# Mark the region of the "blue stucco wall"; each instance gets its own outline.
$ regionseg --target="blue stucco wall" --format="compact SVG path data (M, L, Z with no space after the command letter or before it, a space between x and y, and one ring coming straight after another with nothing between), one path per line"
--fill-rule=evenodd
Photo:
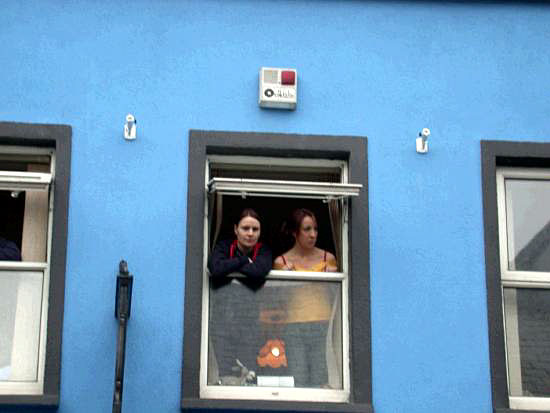
M128 333L124 407L127 412L179 412L183 331L187 164L187 137L189 129L257 131L369 136L369 200L371 271L373 387L374 407L377 413L491 412L481 192L480 139L550 141L550 5L542 3L376 1L211 1L21 1L3 0L0 9L0 121L71 124L73 140L68 259L63 340L61 413L109 411L112 401L116 323L113 317L114 281L119 259L126 258L135 277L133 311ZM296 67L300 82L298 109L294 112L260 110L257 105L258 71L261 66ZM121 136L124 116L131 111L138 118L138 141L126 143ZM415 153L415 137L423 126L431 128L430 151L425 157Z

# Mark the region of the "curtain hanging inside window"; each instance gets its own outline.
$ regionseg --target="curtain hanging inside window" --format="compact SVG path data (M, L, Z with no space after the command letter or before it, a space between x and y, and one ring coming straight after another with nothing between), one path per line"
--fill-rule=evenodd
M342 379L342 340L341 306L341 298L336 295L333 305L327 332L326 345L326 360L328 376L328 384L330 388L335 389L341 388L343 386Z
M329 216L330 220L332 233L334 242L335 255L337 259L339 271L342 269L342 249L341 245L342 221L342 214L343 210L342 203L344 201L337 199L332 199L328 201Z
M215 203L216 214L215 223L215 231L211 241L210 250L212 250L216 244L221 229L223 214L223 195L220 193L214 193L216 194L211 193L210 196L211 200L210 204L211 212L211 217L213 208ZM211 225L211 219L208 224ZM209 234L211 233L209 227Z

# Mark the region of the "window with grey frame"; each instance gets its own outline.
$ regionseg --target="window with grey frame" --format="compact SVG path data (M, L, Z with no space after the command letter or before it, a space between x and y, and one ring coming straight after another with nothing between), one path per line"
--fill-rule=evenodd
M490 326L491 363L493 397L493 405L496 411L518 410L525 411L550 411L550 353L547 346L550 341L550 229L550 145L537 143L501 142L482 142L485 235L489 322Z
M362 138L317 137L293 135L191 131L190 138L189 174L194 176L189 177L188 222L194 222L188 230L188 247L186 277L184 364L182 391L182 409L205 407L283 410L302 410L307 403L308 408L336 411L370 410L370 358L350 362L357 353L357 337L364 337L363 349L371 348L367 342L370 325L359 323L359 310L368 299L368 271L353 271L350 264L356 256L358 263L368 261L368 253L348 249L353 239L363 238L369 232L360 234L349 228L347 219L366 229L367 220L353 218L366 204L366 168L366 145ZM268 217L262 224L262 232L274 234L279 224L276 219L297 206L307 206L323 217L325 237L322 241L342 260L337 273L310 273L272 270L262 288L254 292L240 285L237 275L224 289L212 290L205 268L208 252L218 238L223 238L224 228L230 232L232 224L227 212L240 210L243 205L252 206ZM312 341L315 336L323 337L315 348L322 349L322 355L309 365L321 366L325 374L298 371L286 365L260 361L262 348L275 343L275 359L279 357L281 348L291 352L299 348L298 342ZM305 290L322 292L328 310L319 333L302 329L292 330L296 320L292 297ZM239 368L256 369L257 379L247 382L239 381ZM189 337L189 326L201 324L202 335ZM348 174L342 172L341 165L350 166L349 182L360 182L356 187L348 183ZM232 343L233 330L238 330L241 341ZM247 302L249 311L237 311L241 302ZM322 182L334 172L338 171L334 182ZM197 344L201 350L199 364L195 360ZM242 340L243 333L255 339ZM349 204L349 215L342 219ZM368 321L368 313L361 320ZM237 312L237 317L227 317Z
M3 213L0 222L1 239L0 266L0 341L0 406L41 406L56 407L59 401L60 360L67 230L68 192L70 165L70 148L71 128L63 125L42 125L0 122L0 199Z

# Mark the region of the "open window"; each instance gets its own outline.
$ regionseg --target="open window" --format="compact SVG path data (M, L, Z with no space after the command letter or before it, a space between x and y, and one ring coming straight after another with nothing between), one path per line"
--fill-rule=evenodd
M359 239L367 236L351 229L352 210L365 216L354 218L361 229L366 227L366 159L353 159L351 147L366 155L364 139L338 138L333 139L280 135L277 141L265 140L265 135L208 133L205 141L192 131L189 149L200 148L202 165L194 165L197 157L190 158L189 175L201 170L195 195L194 178L190 176L188 215L200 203L192 204L193 199L202 200L199 214L201 225L188 229L188 246L186 284L186 319L182 408L213 406L227 408L237 401L240 407L298 410L306 402L312 408L338 410L370 409L368 401L357 396L363 392L370 396L370 360L353 356L354 344L353 328L370 331L367 313L362 326L358 318L352 323L352 313L359 317L358 305L368 299L368 287L362 291L352 291L352 287L368 281L368 266L352 271L352 257L368 257L368 243L358 244L356 252L350 249L354 233ZM335 255L338 263L338 272L271 271L261 288L251 288L240 280L241 274L233 274L224 286L213 286L206 267L209 253L217 241L233 237L233 221L246 206L255 209L261 217L261 240L272 248L274 258L289 249L292 241L281 236L281 226L295 208L307 208L315 214L319 228L317 246ZM257 142L249 141L233 155L223 149L250 137L257 136ZM196 342L189 335L190 319L201 326L201 337ZM199 363L189 366L192 342L200 345ZM200 264L195 253L190 256L190 249L198 248L197 235L201 235ZM355 377L351 371L363 362L364 370ZM312 145L309 150L296 150L306 142ZM200 310L195 316L188 316L192 308ZM196 295L189 291L201 292L198 304ZM249 371L254 371L255 377L245 377ZM364 372L368 375L368 381L361 381ZM366 341L362 348L371 348Z
M550 144L507 142L482 142L482 151L484 163L484 196L486 260L491 353L491 366L494 409L499 412L511 410L530 411L550 411L550 354L547 347L550 337L550 215Z
M0 355L0 405L34 405L57 406L59 398L60 340L65 266L68 178L70 151L70 128L61 126L0 123L0 202L2 213L0 220Z
M220 237L232 237L233 215L248 207L255 209L263 220L262 239L272 248L274 257L282 254L293 245L281 233L282 225L294 209L306 207L316 215L320 231L317 246L335 255L339 264L338 272L271 271L265 284L257 291L241 284L236 278L231 284L213 288L205 271L208 295L203 296L203 324L202 351L207 378L201 384L201 395L214 398L297 400L303 401L321 399L344 402L349 399L349 369L348 338L342 333L349 330L343 308L347 308L348 249L347 236L347 209L350 198L359 196L362 185L348 183L347 162L335 160L268 157L238 157L214 155L207 158L206 188L209 198L205 219L205 227L210 229L206 253ZM256 377L244 381L240 377L244 368L255 372Z

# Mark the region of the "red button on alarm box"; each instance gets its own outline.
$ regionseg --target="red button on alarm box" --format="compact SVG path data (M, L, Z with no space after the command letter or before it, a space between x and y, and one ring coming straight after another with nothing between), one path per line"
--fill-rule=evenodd
M283 70L281 73L281 84L286 85L294 85L295 83L295 72L293 71Z

